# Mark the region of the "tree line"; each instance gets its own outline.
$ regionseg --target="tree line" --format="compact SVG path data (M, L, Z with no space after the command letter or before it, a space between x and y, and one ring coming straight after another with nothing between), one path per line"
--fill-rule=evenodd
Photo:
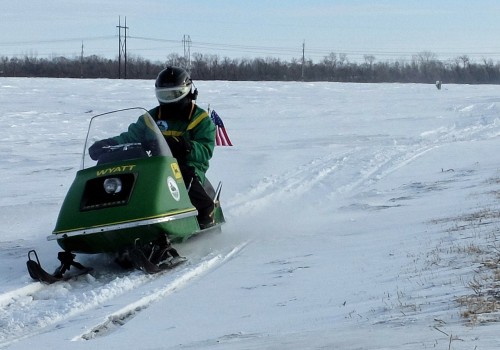
M414 83L434 83L439 80L445 83L472 84L500 84L500 63L486 58L479 62L474 62L465 54L452 60L440 61L433 52L422 52L413 56L411 60L379 61L372 55L365 55L363 62L350 62L347 55L332 53L316 63L309 59L294 59L287 61L272 57L262 58L231 58L197 53L193 54L190 62L178 54L170 54L164 62L155 62L139 57L127 57L126 66L122 60L119 66L119 60L106 58L94 55L90 56L69 58L63 57L39 58L33 55L27 55L23 57L0 57L0 77L44 77L67 78L103 78L154 79L160 70L169 64L187 68L195 80L265 81L317 81L374 83L387 82Z

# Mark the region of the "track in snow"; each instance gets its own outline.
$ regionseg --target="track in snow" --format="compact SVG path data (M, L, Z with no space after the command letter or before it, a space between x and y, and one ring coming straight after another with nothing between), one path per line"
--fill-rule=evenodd
M156 275L146 275L139 271L135 271L116 274L109 273L95 278L91 275L82 276L74 280L47 285L36 282L12 291L0 295L0 348L21 340L48 331L84 314L91 312L93 317L97 316L105 321L91 327L91 331L84 334L75 335L74 340L86 340L105 335L128 321L138 313L147 308L153 303L167 296L175 290L181 288L194 279L206 273L227 261L241 251L247 243L247 241L227 251L192 259L175 269Z
M228 205L233 215L246 215L250 212L278 206L299 199L304 202L308 201L312 203L318 202L318 198L308 198L309 193L317 193L319 187L320 192L327 193L324 199L330 201L339 195L343 197L353 197L364 191L371 185L409 164L427 153L439 147L455 142L487 139L497 137L500 133L500 122L497 118L480 123L457 125L447 128L442 128L422 133L419 137L396 140L389 139L384 143L379 140L380 135L353 137L353 145L343 145L342 150L335 146L331 146L322 154L297 165L282 174L274 174L261 179L253 185L251 189L234 197ZM322 203L317 203L320 208Z

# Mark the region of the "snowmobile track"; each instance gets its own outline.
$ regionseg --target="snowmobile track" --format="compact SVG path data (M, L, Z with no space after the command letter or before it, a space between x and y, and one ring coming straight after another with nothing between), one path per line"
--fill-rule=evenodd
M222 264L238 253L248 243L244 243L236 247L226 254L220 254L201 262L195 266L192 266L175 278L153 290L141 298L125 305L121 309L106 316L104 321L92 327L92 330L76 337L72 340L90 340L99 337L105 336L124 324L134 317L140 312L146 309L155 302L169 295L193 279ZM160 276L165 272L161 272L157 274ZM157 283L153 283L155 287ZM156 281L161 283L161 280ZM148 285L149 288L153 285Z
M220 252L216 255L194 257L183 264L172 270L167 270L154 275L147 275L139 271L126 272L121 274L106 274L96 278L91 275L81 276L74 280L65 281L51 285L46 285L39 282L34 282L23 287L0 295L0 349L17 341L35 336L51 330L55 327L71 327L71 320L90 311L104 321L97 324L89 324L86 328L91 330L75 336L73 340L87 340L108 334L119 326L122 325L155 302L167 296L201 275L205 274L229 260L241 251L249 242L245 242L225 252ZM74 330L76 335L82 329Z
M328 152L311 159L281 174L273 174L258 181L250 190L235 197L228 205L234 215L242 215L284 202L289 202L294 198L307 196L309 192L315 192L315 187L320 187L322 191L328 191L327 200L335 200L338 195L355 197L361 192L365 191L368 187L437 148L462 140L466 141L497 137L498 120L494 120L482 125L466 125L456 126L443 130L424 132L418 137L399 140L396 144L388 143L375 148L372 144L367 145L363 137L348 150ZM341 179L350 179L347 183Z

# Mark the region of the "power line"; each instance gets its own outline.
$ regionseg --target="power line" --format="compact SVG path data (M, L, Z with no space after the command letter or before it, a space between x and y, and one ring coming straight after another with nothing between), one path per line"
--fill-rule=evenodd
M7 46L28 45L45 44L50 43L48 44L55 43L75 42L88 41L94 41L99 40L112 39L116 38L116 34L112 36L108 36L88 37L70 38L62 39L38 40L22 41L4 42L0 42L0 46Z
M309 46L305 54L308 58L322 59L331 53L344 54L351 60L353 56L362 59L366 55L373 55L377 58L391 58L400 60L404 57L411 58L420 52L427 51L434 53L439 57L456 57L462 55L466 55L472 58L492 58L500 57L500 47L478 48L471 50L455 48L444 48L438 51L429 50L413 51L402 49L389 49L385 50L369 48L365 50L357 49L352 49L316 47ZM192 40L189 37L189 55L193 50L223 52L233 52L241 55L246 53L254 55L283 56L300 58L303 54L302 45L292 46L273 46L230 44L209 42ZM182 40L178 40L163 38L158 38L139 36L129 36L127 32L128 27L120 23L118 27L120 31L118 35L120 43L120 51L125 57L126 53L125 47L127 39L137 42L141 41L174 44L167 46L159 46L156 48L146 48L134 49L135 52L142 51L164 50L166 49L175 50L176 47L180 52L183 48L185 57L188 48L187 44L186 35ZM89 42L112 39L116 39L117 35L106 35L108 36L85 37L73 38L20 41L0 42L0 47L53 44L77 42L80 44L82 41ZM99 52L113 52L104 48L96 50ZM125 30L124 40L121 41L121 29Z
M181 40L172 40L168 39L152 38L136 36L129 36L129 38L134 39L148 41L165 42L177 43L181 43Z

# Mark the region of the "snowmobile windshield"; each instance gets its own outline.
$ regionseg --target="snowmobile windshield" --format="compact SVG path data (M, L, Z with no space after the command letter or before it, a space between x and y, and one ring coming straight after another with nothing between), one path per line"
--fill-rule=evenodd
M161 156L173 156L163 136L155 122L146 109L138 108L129 108L96 115L91 119L87 135L82 162L82 169L88 168L98 165L111 163L134 159Z

